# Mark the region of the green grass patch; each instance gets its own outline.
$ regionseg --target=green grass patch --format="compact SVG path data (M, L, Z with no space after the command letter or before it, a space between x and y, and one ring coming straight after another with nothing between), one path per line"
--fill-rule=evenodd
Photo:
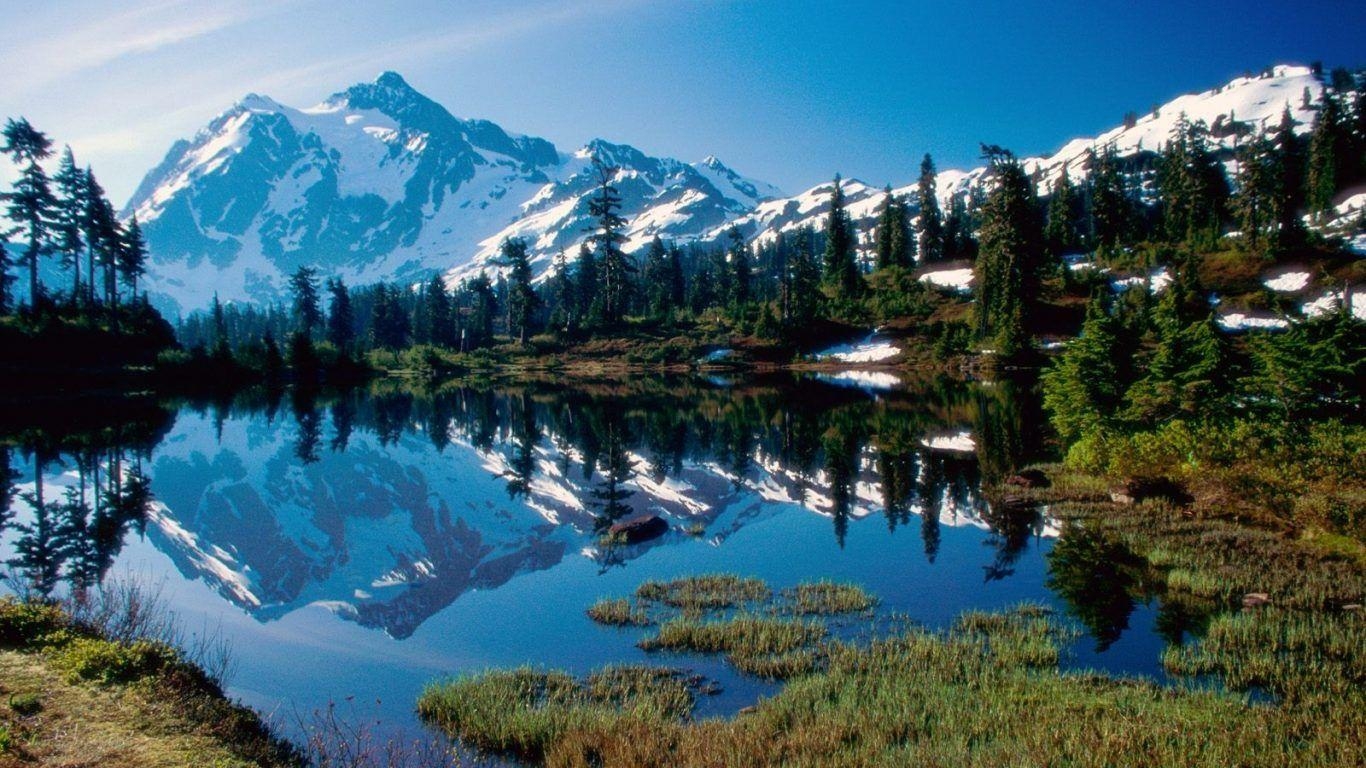
M784 593L787 603L787 608L794 613L809 615L829 615L864 612L872 609L876 603L876 599L868 592L858 585L828 581L820 581L800 584Z
M637 588L636 597L644 601L664 604L681 609L699 611L740 607L747 603L765 602L772 597L772 590L759 578L744 578L730 574L709 574L688 577L667 581L646 581Z
M1289 707L1251 706L1236 695L1170 688L1090 674L1062 674L1050 663L1066 630L1037 605L1002 613L968 613L947 632L914 630L862 646L829 642L822 669L790 681L778 695L760 701L753 712L726 720L694 720L635 691L621 701L603 702L587 693L588 685L554 673L495 672L429 687L418 706L424 719L469 744L533 759L548 766L645 766L908 765L1321 766L1361 764L1362 744L1350 735L1361 732L1366 716L1361 709L1338 708L1329 715ZM709 647L723 646L712 630L686 629L688 637L705 636Z
M562 672L537 670L527 667L463 677L428 685L419 698L416 710L423 719L479 749L539 762L546 757L546 748L573 732L597 730L624 722L662 723L682 721L693 707L692 691L678 673L650 667L625 666L602 669L581 682Z
M784 678L807 673L815 669L820 659L817 646L826 636L826 626L816 621L793 620L743 614L726 620L701 620L687 617L677 618L664 623L656 634L640 641L639 646L646 651L664 650L677 652L722 653L741 672L767 678Z
M624 598L605 598L597 601L586 610L587 614L594 622L612 626L644 626L650 624L651 620L643 609Z

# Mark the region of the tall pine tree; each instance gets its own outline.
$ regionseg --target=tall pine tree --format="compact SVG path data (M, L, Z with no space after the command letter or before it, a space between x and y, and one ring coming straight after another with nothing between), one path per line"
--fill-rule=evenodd
M620 215L621 195L613 183L617 168L606 165L600 158L594 157L594 166L597 183L597 192L589 201L589 214L597 220L597 226L589 238L597 249L600 256L602 320L607 326L616 326L624 319L631 293L631 275L636 270L630 259L620 248L626 239L623 232L626 222Z
M38 276L39 260L51 251L52 225L59 202L51 190L51 183L40 162L50 156L52 143L46 135L32 126L25 118L9 119L1 134L5 143L0 148L0 152L9 155L15 165L20 169L11 191L0 196L7 204L6 215L28 242L25 257L29 272L30 304L36 308L41 298L41 287Z
M927 152L922 160L917 190L917 200L919 211L919 231L918 238L920 259L922 263L930 263L941 260L945 256L944 229L943 217L938 204L936 184L936 169L931 157Z
M1042 279L1046 271L1042 230L1034 187L1017 160L1010 152L996 147L984 147L984 153L998 182L983 207L980 251L974 270L976 301L974 309L974 323L978 339L993 345L999 354L1007 357L1021 352L1028 343L1034 302L1038 300Z
M504 241L501 247L500 257L503 264L508 267L509 284L508 295L509 323L509 333L515 337L519 344L525 344L527 337L532 330L541 301L532 283L532 273L525 241L519 238L509 238Z
M856 259L856 240L852 221L847 211L841 176L836 175L832 188L829 210L826 223L826 243L823 266L823 280L841 297L852 297L861 293L862 281Z

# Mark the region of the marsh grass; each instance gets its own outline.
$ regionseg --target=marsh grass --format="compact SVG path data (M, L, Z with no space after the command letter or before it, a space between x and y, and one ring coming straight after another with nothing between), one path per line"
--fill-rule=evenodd
M823 623L743 614L724 620L705 620L683 617L664 622L656 634L641 640L638 644L643 650L724 654L735 667L745 673L772 679L791 677L813 671L819 663L822 655L817 645L827 636Z
M643 583L636 589L636 597L642 601L658 603L685 610L702 611L741 607L748 603L759 603L767 601L772 597L772 591L765 582L756 578L744 578L731 574L709 574L682 578L664 582L652 580Z
M1109 503L1103 480L1054 468L1051 489L1024 491L1073 532L1096 537L1121 556L1177 610L1198 618L1204 636L1163 652L1166 671L1201 684L1169 687L1093 673L1059 671L1062 646L1077 631L1041 605L1023 605L1006 612L968 611L943 633L911 627L861 643L831 639L821 617L864 604L856 590L806 584L772 598L766 587L730 575L644 584L636 594L649 611L663 610L666 620L639 645L649 650L723 654L743 673L787 680L781 692L733 719L696 721L633 708L571 705L573 724L519 735L548 766L795 766L858 765L1311 766L1366 765L1366 615L1357 607L1366 595L1366 573L1356 545L1318 535L1313 541L1281 529L1154 500L1128 506ZM478 718L433 719L452 736L485 744L488 725ZM1244 611L1243 596L1267 592L1271 604Z
M1273 608L1216 616L1198 644L1167 647L1161 660L1169 672L1182 675L1218 675L1230 689L1239 691L1264 690L1294 706L1338 706L1356 702L1356 707L1366 707L1366 618L1358 611L1327 613L1295 612Z
M782 593L786 604L781 607L795 614L808 615L830 615L854 613L860 613L871 610L876 604L876 599L859 585L822 580L822 581L803 583Z
M612 626L645 626L651 624L651 620L644 610L625 598L604 598L597 601L587 609L587 615L596 623Z
M1170 688L1092 674L1061 674L1050 662L1066 629L1041 607L1031 605L1003 613L969 613L946 632L915 630L862 645L827 642L823 669L791 680L778 695L761 701L752 713L727 720L690 720L675 707L600 703L584 693L588 685L551 673L497 672L428 687L418 707L423 717L452 735L487 748L528 756L555 768L596 766L1049 765L1177 766L1276 765L1330 766L1360 764L1363 747L1350 734L1362 732L1366 714L1338 708L1329 717L1287 708L1249 705L1234 695Z
M682 722L693 709L693 692L679 673L651 667L619 666L605 668L580 681L562 672L538 670L528 667L469 676L428 685L419 698L417 709L422 719L464 740L467 744L481 750L538 761L544 758L546 748L573 732L599 730L630 722Z

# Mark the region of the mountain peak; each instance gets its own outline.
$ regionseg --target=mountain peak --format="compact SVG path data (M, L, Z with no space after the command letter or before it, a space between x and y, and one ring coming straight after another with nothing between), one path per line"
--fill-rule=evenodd
M252 92L247 94L237 101L237 106L249 111L260 112L276 112L281 110L283 106L270 97Z
M386 70L379 75L374 81L374 85L398 91L416 92L408 82L397 72L390 70Z

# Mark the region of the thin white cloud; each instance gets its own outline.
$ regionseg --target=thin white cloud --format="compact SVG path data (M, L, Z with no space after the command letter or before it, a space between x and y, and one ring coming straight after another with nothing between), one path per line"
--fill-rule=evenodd
M12 41L0 50L0 70L11 74L0 83L0 99L10 99L51 86L75 75L95 70L124 57L149 53L208 35L258 17L274 7L255 3L198 3L181 0L159 0L112 14L95 16L92 20L68 28L64 25L70 20L59 15L42 34L26 34L22 40Z

